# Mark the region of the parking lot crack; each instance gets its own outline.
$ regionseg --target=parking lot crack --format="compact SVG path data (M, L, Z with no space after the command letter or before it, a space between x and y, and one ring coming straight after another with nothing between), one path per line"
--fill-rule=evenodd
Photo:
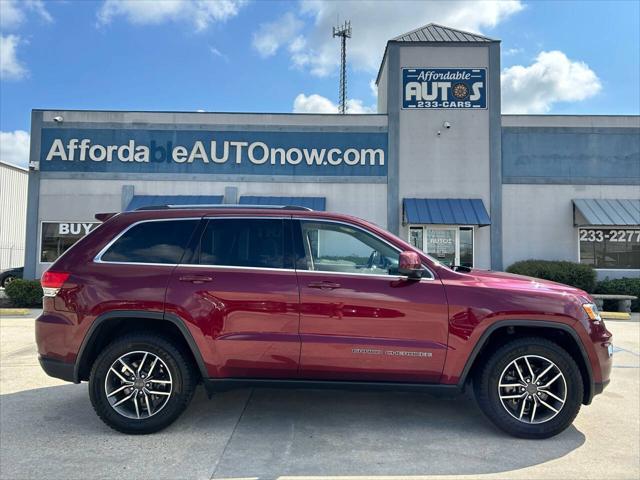
M222 452L217 461L214 467L210 480L213 480L215 477L219 467L233 438L235 434L236 430L242 419L248 407L254 392L252 388L242 410L224 447Z

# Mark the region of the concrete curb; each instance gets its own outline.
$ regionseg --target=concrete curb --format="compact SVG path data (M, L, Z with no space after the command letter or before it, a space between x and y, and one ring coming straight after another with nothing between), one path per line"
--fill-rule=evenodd
M624 312L600 312L601 317L605 319L618 320L627 320L631 319L631 314Z
M0 308L0 317L7 316L28 316L31 312L32 311L28 308Z

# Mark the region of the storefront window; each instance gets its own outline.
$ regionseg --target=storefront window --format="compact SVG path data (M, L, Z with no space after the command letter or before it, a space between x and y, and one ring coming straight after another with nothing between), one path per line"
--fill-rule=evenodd
M640 269L640 229L579 229L580 263L591 265L595 268L608 269Z
M473 267L473 228L469 227L461 227L459 231L459 265L467 267Z
M57 222L43 222L41 232L41 248L40 261L44 263L53 262L76 242L87 234L100 223L79 223Z
M410 227L410 244L415 247L423 251L423 227Z

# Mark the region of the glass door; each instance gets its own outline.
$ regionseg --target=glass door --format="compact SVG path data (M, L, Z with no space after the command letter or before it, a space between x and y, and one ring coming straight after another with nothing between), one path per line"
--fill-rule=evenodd
M446 265L459 265L458 244L458 228L439 228L427 227L426 230L427 235L426 252L439 261Z
M470 226L418 226L414 225L409 227L409 242L415 247L426 252L432 257L447 265L458 265L473 268L474 264L474 228Z

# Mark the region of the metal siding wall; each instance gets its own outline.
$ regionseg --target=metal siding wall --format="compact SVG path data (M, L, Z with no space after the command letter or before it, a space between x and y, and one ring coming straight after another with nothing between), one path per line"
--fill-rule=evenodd
M24 259L27 197L28 172L0 163L0 270L14 267L23 266Z
M640 184L640 128L550 127L502 127L503 183L574 184Z

